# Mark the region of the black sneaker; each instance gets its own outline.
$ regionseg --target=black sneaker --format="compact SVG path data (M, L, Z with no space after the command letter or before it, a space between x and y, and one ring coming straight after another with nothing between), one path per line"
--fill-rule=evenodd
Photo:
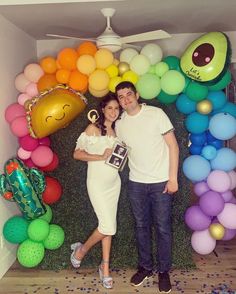
M160 273L158 274L159 282L159 293L170 293L171 291L171 286L169 274L168 272L162 272L164 273Z
M133 286L140 286L144 281L146 279L152 276L152 271L144 269L145 268L139 267L137 272L133 275L130 281Z

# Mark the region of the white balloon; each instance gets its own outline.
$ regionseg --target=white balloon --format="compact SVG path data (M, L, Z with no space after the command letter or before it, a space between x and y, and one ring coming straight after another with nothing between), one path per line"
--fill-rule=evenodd
M163 54L162 50L159 45L152 43L148 43L150 44L146 44L142 49L140 53L141 54L145 55L149 60L151 64L152 65L153 65L161 61L163 56Z
M191 241L192 246L194 250L198 253L203 255L210 254L215 248L216 244L216 240L213 238L212 238L208 229L201 231L196 231L192 234Z
M217 217L220 223L225 227L229 229L236 229L236 204L230 203L225 203L224 209L217 215Z
M236 188L236 172L234 170L230 170L232 171L228 172L228 174L230 178L231 181L230 188L228 189L232 190Z
M135 56L139 54L138 51L132 48L127 48L123 50L120 55L120 62L127 62L129 65L130 63L134 56Z
M148 72L150 66L150 62L148 58L145 56L141 54L139 54L132 58L132 59L130 63L130 69L139 75L142 75Z

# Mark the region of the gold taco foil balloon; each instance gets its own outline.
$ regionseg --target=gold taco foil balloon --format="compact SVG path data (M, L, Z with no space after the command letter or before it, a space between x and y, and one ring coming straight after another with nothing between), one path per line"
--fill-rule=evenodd
M83 95L67 86L61 85L57 85L57 86L47 91L46 91L35 97L29 102L25 106L27 112L27 116L28 124L31 136L37 138L42 138L47 136L55 132L60 129L65 127L81 113L85 108L87 103L86 99Z

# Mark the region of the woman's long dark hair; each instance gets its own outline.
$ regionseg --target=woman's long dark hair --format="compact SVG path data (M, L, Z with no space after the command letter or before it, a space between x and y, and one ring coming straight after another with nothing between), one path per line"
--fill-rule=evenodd
M119 104L119 102L115 94L109 92L102 100L99 105L97 111L98 111L99 117L95 124L101 131L101 135L104 136L107 134L106 126L104 125L105 119L105 117L103 111L102 111L105 107L110 101L117 101L118 103ZM119 105L119 111L120 110L119 116L120 116L122 109ZM112 123L112 127L114 130L115 126L115 122Z

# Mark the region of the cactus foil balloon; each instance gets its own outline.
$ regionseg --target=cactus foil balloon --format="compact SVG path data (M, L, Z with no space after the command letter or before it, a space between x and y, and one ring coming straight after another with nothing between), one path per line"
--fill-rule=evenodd
M24 217L29 220L37 218L42 215L46 213L46 209L42 201L42 194L45 188L45 179L41 171L34 168L29 168L24 165L19 159L14 158L7 161L4 168L5 174L0 175L0 193L6 200L18 202L17 203Z

